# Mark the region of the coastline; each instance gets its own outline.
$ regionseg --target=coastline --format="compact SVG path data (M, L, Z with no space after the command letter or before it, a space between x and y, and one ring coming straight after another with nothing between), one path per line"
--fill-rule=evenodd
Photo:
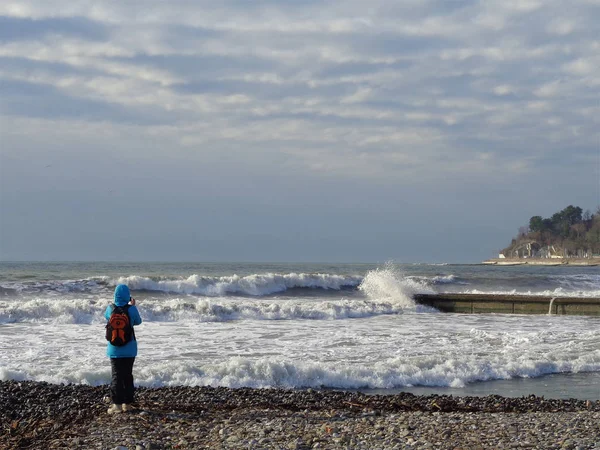
M523 265L542 266L562 266L560 267L571 266L579 267L584 266L591 266L591 267L600 265L600 258L557 258L553 259L547 258L491 258L480 263L486 265L509 266Z
M542 397L507 398L494 395L483 397L456 397L444 395L417 396L412 394L376 395L337 391L194 387L138 388L136 395L136 412L113 415L106 414L108 386L56 385L40 382L1 381L0 388L2 433L0 437L0 446L7 449L28 448L82 448L91 449L122 448L139 450L176 448L327 449L347 448L366 449L444 448L592 448L600 442L600 401L546 399Z

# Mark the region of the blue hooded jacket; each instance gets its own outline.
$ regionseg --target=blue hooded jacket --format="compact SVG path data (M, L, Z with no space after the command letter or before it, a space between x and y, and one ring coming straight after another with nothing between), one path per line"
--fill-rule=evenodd
M113 346L109 341L107 344L107 357L114 358L133 357L137 356L137 341L133 339L122 347ZM129 289L127 285L121 284L116 286L114 294L114 304L118 306L123 306L129 303L131 297ZM128 309L129 318L132 325L138 325L142 323L142 319L136 306L130 306ZM105 312L105 319L109 319L113 309L113 304L109 304Z

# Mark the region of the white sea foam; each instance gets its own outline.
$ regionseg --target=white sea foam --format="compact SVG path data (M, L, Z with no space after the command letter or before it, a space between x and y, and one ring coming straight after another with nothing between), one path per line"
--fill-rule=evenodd
M406 279L409 280L413 280L421 285L430 287L430 286L455 284L464 285L469 283L459 280L456 276L452 274L446 275L438 275L430 277L426 276L407 276Z
M217 276L95 277L84 281L21 283L24 289L0 296L0 379L37 380L98 385L110 382L110 366L105 354L103 314L115 284L126 281L133 287L144 323L135 329L140 351L134 367L136 383L146 386L193 385L275 387L309 387L390 389L408 386L442 386L459 388L474 382L561 373L600 372L600 318L567 316L467 315L432 313L411 301L414 293L435 293L434 288L454 288L466 279L472 292L491 290L516 293L517 289L501 289L496 286L510 286L512 272L504 278L501 272L493 272L489 279L452 267L450 275L433 268L407 274L392 264L359 276L292 273L221 277ZM519 289L536 295L567 296L581 290L580 296L598 296L597 276L591 273L575 276L570 271L560 283L543 272L529 286L527 277L520 279ZM544 286L546 282L553 288L536 290L532 286Z
M337 320L359 318L390 314L400 314L407 308L423 311L434 311L429 308L415 305L410 299L384 299L380 301L361 299L320 300L316 301L309 299L279 300L249 300L245 298L187 298L147 299L137 304L145 320L161 322L187 321L202 322L221 322L235 320ZM110 302L106 301L94 304L84 300L64 300L37 299L16 303L0 301L0 323L41 322L85 324L101 323L105 320L103 315L106 307Z
M235 320L335 320L401 313L405 310L431 311L432 309L416 305L412 299L415 292L433 292L421 281L405 277L391 264L382 269L369 272L364 278L315 274L292 274L284 275L268 274L260 276L206 278L195 276L180 280L169 280L155 281L148 278L134 276L115 280L119 283L126 283L134 290L176 292L175 296L148 296L138 303L145 319L153 321L180 321L217 322ZM110 299L78 299L53 297L36 297L29 300L12 300L0 301L0 323L10 323L50 321L60 323L102 323L104 309L110 303ZM336 299L303 297L299 294L288 298L269 298L265 295L296 288L318 288L328 290L339 290L346 286L354 286L362 280L358 290L365 295ZM234 292L260 298L235 297Z
M506 295L526 295L533 296L556 297L572 297L595 298L600 298L600 289L596 290L579 290L575 291L569 290L560 287L552 290L519 290L515 289L507 290L494 290L468 289L463 292L470 294L483 294Z
M454 275L450 274L449 275L437 276L433 277L432 281L435 283L440 284L449 284L454 283L456 282L456 278Z
M100 303L93 300L59 299L46 298L35 298L31 300L17 301L0 301L0 323L39 322L50 321L56 323L97 323L103 320L103 314L108 301Z
M384 300L392 302L406 308L410 308L416 306L413 297L415 293L435 293L432 289L422 282L415 278L405 277L398 267L391 263L386 263L385 267L368 272L360 284L358 289L371 299Z
M0 294L5 298L19 296L60 298L66 296L83 298L110 297L115 286L120 283L128 284L133 291L139 291L211 297L236 296L262 297L283 294L291 296L302 295L301 290L340 292L352 290L360 286L364 293L372 292L376 295L400 297L417 293L434 293L435 289L480 293L484 292L501 294L518 293L534 295L554 295L595 297L600 296L600 274L584 273L547 275L543 279L532 277L529 288L526 284L515 288L506 287L513 284L511 277L471 278L454 274L404 274L398 266L388 262L384 267L366 273L364 277L360 275L342 275L330 273L259 273L243 276L236 275L224 276L204 276L195 274L188 276L158 276L152 277L137 275L118 277L99 276L73 280L19 281L3 281L0 287ZM553 288L538 289L546 284ZM469 290L460 287L469 285Z
M441 386L459 388L473 382L503 379L537 377L548 374L592 372L600 372L600 334L594 330L581 334L567 331L547 332L544 320L529 325L536 331L514 330L517 320L500 325L502 332L476 329L459 331L460 339L438 345L451 336L446 329L461 330L469 323L457 327L448 322L449 315L435 315L435 321L427 320L433 331L414 325L416 316L402 322L406 330L396 337L389 336L389 329L358 326L347 331L347 325L339 327L334 324L315 336L300 327L265 330L262 326L244 328L238 338L231 338L231 325L227 331L213 326L208 331L196 326L186 326L179 331L176 324L151 324L148 330L140 330L140 355L136 361L135 374L137 383L144 386L187 385L198 386L316 388L323 387L349 389L388 389L409 386ZM29 379L59 383L104 384L110 382L110 370L101 346L91 343L98 327L67 328L45 347L36 347L28 354L10 349L0 367L0 379ZM66 346L77 334L80 342ZM229 341L221 341L224 335L230 336ZM586 323L573 320L571 325ZM421 333L411 341L416 330Z
M174 277L170 278L158 277L158 279L136 275L113 278L107 276L90 278L79 280L52 280L40 282L3 282L1 287L6 290L11 290L19 293L55 295L77 293L97 294L110 293L117 284L126 284L133 290L153 291L166 293L211 296L237 295L262 296L283 292L294 289L318 289L339 291L339 290L357 287L362 280L362 276L343 275L319 273L289 273L285 274L271 273L263 273L244 276L233 275L216 277L212 276L203 276L195 274L187 277Z
M133 290L144 290L183 294L191 294L209 296L221 296L234 294L238 295L261 296L284 292L291 289L302 288L309 288L331 290L338 290L345 288L356 287L362 279L360 276L347 276L327 274L318 274L295 273L283 274L268 273L264 274L257 274L241 277L237 275L218 277L207 277L195 275L186 278L156 281L147 277L133 276L117 278L116 284L125 283Z

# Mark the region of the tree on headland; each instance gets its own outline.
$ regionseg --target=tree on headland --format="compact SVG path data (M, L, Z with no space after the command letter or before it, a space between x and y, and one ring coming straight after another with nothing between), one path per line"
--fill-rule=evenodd
M532 232L540 232L545 230L546 228L546 224L541 216L533 216L530 220L529 227L529 231Z
M548 218L544 218L540 215L531 217L527 227L520 227L517 237L513 238L511 244L500 252L507 257L585 257L600 256L600 206L594 215L588 210L584 212L580 207L570 205Z
M574 207L570 205L561 211L554 214L551 218L553 229L554 232L564 237L568 237L570 232L570 227L575 224L580 223L582 219L582 209L579 207Z

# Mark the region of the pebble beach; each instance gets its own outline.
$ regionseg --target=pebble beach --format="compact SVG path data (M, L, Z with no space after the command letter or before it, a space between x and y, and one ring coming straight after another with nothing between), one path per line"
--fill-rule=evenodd
M0 386L0 448L7 449L238 449L412 449L428 448L443 449L487 449L522 448L545 449L600 449L600 401L580 400L557 400L534 396L508 398L495 395L482 397L458 397L442 395L417 396L412 394L374 395L340 391L194 387L139 388L136 393L136 411L111 415L107 414L108 386L62 385L39 382L1 381Z

